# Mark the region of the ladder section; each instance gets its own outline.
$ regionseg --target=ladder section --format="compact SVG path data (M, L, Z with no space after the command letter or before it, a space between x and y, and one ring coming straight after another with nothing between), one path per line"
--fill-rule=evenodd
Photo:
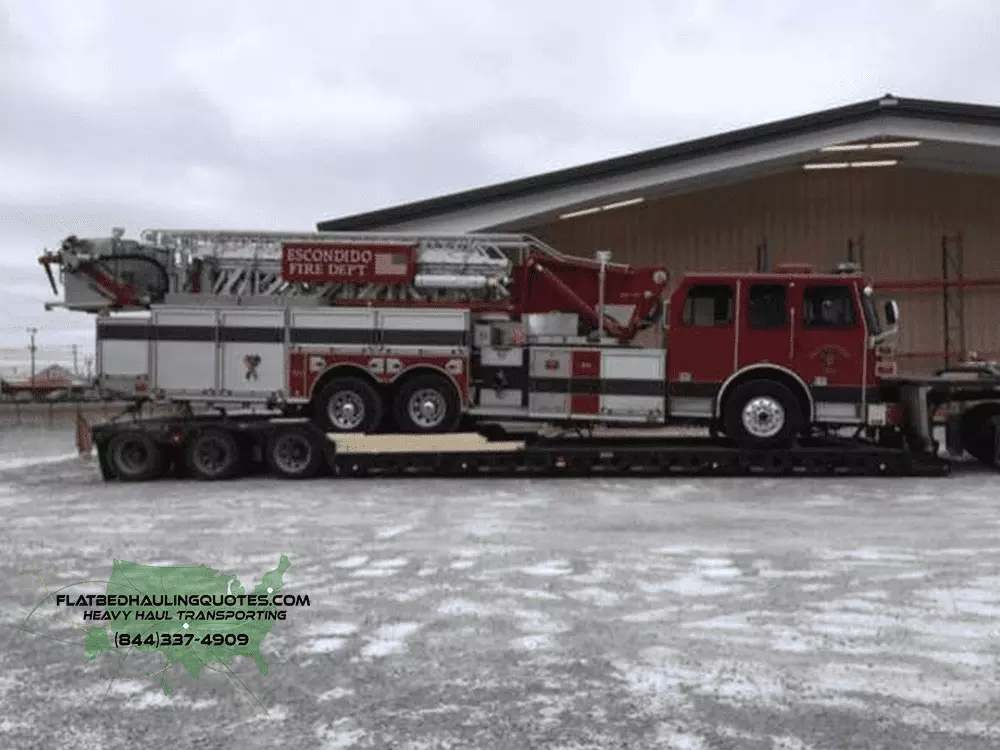
M141 308L156 303L189 304L266 301L289 297L308 298L319 305L344 301L429 302L506 304L511 298L514 271L530 256L553 259L585 267L596 262L566 256L530 235L508 234L430 235L387 233L315 233L152 229L141 232L139 241L123 238L124 230L115 229L111 237L87 239L68 237L56 253L47 253L41 259L55 288L49 265L59 266L63 274L67 308L97 312L110 306L120 309ZM296 255L325 260L307 267L321 271L307 276L296 272L307 266L290 262ZM363 258L361 265L339 262L340 257Z

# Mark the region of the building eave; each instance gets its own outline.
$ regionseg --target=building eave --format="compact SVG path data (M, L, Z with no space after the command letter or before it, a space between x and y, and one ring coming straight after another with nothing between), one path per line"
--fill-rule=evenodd
M616 183L623 176L701 160L705 167L698 176L703 180L713 174L711 165L724 162L718 157L786 142L801 144L803 154L812 148L808 136L826 134L848 138L854 133L865 134L858 126L886 124L870 132L886 132L905 123L977 126L1000 130L1000 107L983 105L895 97L888 94L879 98L710 136L511 181L317 223L319 231L370 231L419 225L423 222L434 224L437 217L451 216L451 224L462 230L485 229L489 218L470 219L465 227L453 217L468 211L481 213L485 206L515 203L523 205L522 215L527 216L533 211L526 206L526 199L547 194L564 194L568 206L573 188L600 183ZM501 227L503 221L491 223L489 227Z

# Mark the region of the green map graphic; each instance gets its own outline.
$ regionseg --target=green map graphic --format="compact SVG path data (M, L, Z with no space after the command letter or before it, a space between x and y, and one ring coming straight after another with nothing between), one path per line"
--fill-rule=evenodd
M250 656L261 673L267 675L268 669L260 650L262 642L277 621L261 614L276 611L270 600L284 585L283 575L290 566L288 558L282 554L278 567L265 573L253 592L257 599L252 604L245 601L233 605L210 603L206 606L189 604L154 606L132 605L104 607L108 624L91 627L86 631L85 652L91 660L106 651L114 651L115 636L127 636L130 644L117 649L124 657L131 648L141 652L162 651L168 666L178 663L183 664L191 678L199 679L202 669L214 665L227 667L235 656ZM237 577L205 566L150 566L116 559L106 587L106 595L121 595L142 598L147 595L154 601L170 601L173 595L222 597L247 594ZM233 613L234 619L202 619L191 617L191 613ZM158 641L183 641L183 645L161 645ZM161 680L166 694L172 690ZM233 646L234 635L240 640Z

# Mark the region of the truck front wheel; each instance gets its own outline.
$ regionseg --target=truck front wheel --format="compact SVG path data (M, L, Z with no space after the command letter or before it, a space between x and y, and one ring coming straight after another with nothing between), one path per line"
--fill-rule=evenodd
M734 440L741 448L758 449L788 448L802 429L804 419L799 401L787 386L773 380L754 380L739 385L725 400L723 420L726 435Z

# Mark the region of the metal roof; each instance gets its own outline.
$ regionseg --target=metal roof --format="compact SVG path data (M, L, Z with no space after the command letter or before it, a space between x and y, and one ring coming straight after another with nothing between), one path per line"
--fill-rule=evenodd
M887 95L874 99L613 158L497 184L335 219L320 221L317 226L318 231L370 231L407 222L418 221L498 202L530 197L535 194L629 174L638 171L758 146L889 116L895 120L930 121L946 124L1000 126L1000 107L984 105L906 98Z

